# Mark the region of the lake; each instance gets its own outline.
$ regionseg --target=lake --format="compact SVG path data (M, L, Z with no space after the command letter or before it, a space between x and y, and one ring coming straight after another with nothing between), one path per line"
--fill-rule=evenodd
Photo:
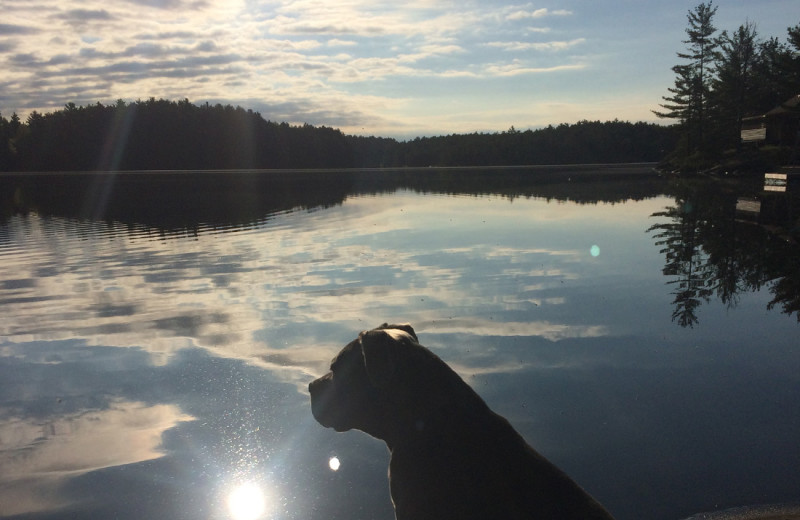
M683 518L698 512L757 504L800 501L800 248L789 238L798 213L782 194L761 199L760 214L735 208L759 189L721 181L662 179L646 165L513 169L263 172L174 172L114 174L2 175L0 183L0 518L72 518L165 519L230 518L392 520L387 478L388 454L384 444L360 432L337 433L317 425L311 415L306 384L326 371L331 358L361 331L388 321L412 323L422 343L443 358L535 447L603 503L618 520Z

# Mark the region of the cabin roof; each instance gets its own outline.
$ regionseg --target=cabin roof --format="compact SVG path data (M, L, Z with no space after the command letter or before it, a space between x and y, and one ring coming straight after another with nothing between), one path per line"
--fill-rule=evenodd
M794 96L780 105L767 112L765 115L768 116L774 116L784 114L788 112L796 112L798 107L800 104L800 94Z

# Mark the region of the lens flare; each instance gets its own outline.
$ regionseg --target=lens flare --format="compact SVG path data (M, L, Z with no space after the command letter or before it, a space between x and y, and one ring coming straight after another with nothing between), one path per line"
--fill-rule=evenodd
M590 253L592 257L598 257L600 254L600 250L599 246L595 245L592 245L590 249Z
M331 470L335 472L339 470L341 464L339 458L335 456L334 456L329 459L329 463L328 464Z
M262 516L266 509L266 498L261 488L254 483L248 482L238 486L232 491L228 497L228 505L229 511L233 520L256 520Z

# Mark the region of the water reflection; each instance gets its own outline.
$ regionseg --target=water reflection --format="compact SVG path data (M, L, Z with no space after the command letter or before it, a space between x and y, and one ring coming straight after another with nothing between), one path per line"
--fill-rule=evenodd
M692 327L698 324L700 307L715 297L730 309L737 306L743 293L767 290L773 295L766 308L779 307L784 314L800 316L800 247L791 233L796 224L789 210L784 218L770 226L761 226L749 220L742 220L737 211L738 195L736 191L716 183L683 182L674 184L675 204L652 216L667 219L649 228L667 262L662 273L669 278L668 285L673 287L671 293L674 297L672 319L683 327ZM789 195L772 196L790 200Z
M57 198L63 182L39 192L22 182L0 220L0 517L26 513L28 518L231 518L232 508L246 516L263 502L252 488L231 502L236 486L252 483L263 495L264 516L278 519L392 519L386 476L387 454L382 444L359 434L337 436L314 423L304 391L308 381L325 372L330 358L357 332L387 321L412 321L423 342L443 357L538 448L608 506L618 518L676 518L723 505L785 500L796 496L800 427L793 412L798 398L796 324L776 312L765 315L766 295L740 290L731 313L704 302L703 325L690 331L670 323L674 297L664 287L664 254L653 247L652 235L671 229L673 214L653 215L675 205L670 186L658 179L609 178L607 183L472 174L462 181L442 172L398 173L392 179L346 176L344 184L280 181L275 189L243 176L239 185L259 188L239 197L232 190L215 199L211 175L195 194L164 190L147 203L147 189L135 187L128 202L112 191L100 220L88 218L80 186ZM191 178L175 174L177 185Z
M52 415L39 419L31 417L12 417L0 423L0 437L3 441L0 453L0 502L4 516L48 510L58 507L66 497L53 501L45 499L57 496L56 491L66 478L71 478L104 468L136 463L162 457L161 438L164 432L175 427L178 423L194 419L183 413L174 405L149 405L139 402L115 401L106 409Z
M227 502L229 511L233 520L255 520L262 517L266 514L270 516L267 511L268 500L263 489L259 484L252 482L246 482L236 486L229 494Z
M509 199L536 197L583 203L612 202L650 198L663 192L664 180L654 175L650 164L613 166L552 166L521 168L356 170L336 171L194 171L149 173L145 172L91 172L67 175L58 173L20 174L6 173L0 177L0 218L31 212L38 214L122 223L134 231L161 238L190 236L210 232L226 232L232 229L256 227L282 213L299 209L327 208L341 203L351 196L394 192L399 189L409 189L424 193L466 194L500 194Z

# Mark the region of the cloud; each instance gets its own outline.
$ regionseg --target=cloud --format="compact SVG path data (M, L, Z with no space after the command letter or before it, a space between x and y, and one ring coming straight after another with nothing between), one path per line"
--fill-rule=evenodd
M511 63L490 65L486 69L487 73L492 76L503 77L517 76L521 75L549 73L567 71L574 71L584 69L585 65L580 63L572 64L558 65L547 67L532 67L516 60Z
M28 35L38 33L38 29L24 25L6 24L0 23L0 36L21 35Z
M567 49L573 40L543 44L510 44L502 41L520 41L527 35L547 28L527 29L506 17L517 12L527 12L529 20L549 19L558 13L519 5L502 8L478 5L467 6L421 0L402 4L356 0L345 2L319 2L307 0L241 3L218 0L195 2L184 0L132 0L111 3L100 0L86 0L80 3L43 0L37 6L20 4L6 14L2 28L11 36L0 44L0 66L4 67L2 112L17 111L24 119L31 110L48 111L72 102L80 104L156 97L187 98L195 102L253 100L267 119L335 126L351 133L369 127L369 133L403 131L414 120L413 113L398 108L420 106L401 88L410 82L446 82L455 77L468 81L544 72L565 62L499 67L486 49L522 52ZM268 114L266 107L276 107L280 111Z
M387 29L383 26L375 24L357 24L347 21L337 24L318 22L293 21L286 18L277 20L275 34L298 34L303 35L307 34L320 35L360 35L373 36L387 34Z
M174 0L126 0L126 1L137 5L167 10L184 9L188 9L192 10L197 9L201 9L208 6L209 2L201 0L194 1Z
M572 12L568 10L554 10L552 11L546 8L540 8L532 11L528 10L517 10L505 16L507 20L518 21L516 20L534 19L543 18L549 16L567 16L572 14Z
M219 48L215 42L209 40L207 41L203 41L198 43L194 46L193 50L200 52L206 52L210 53L219 50Z
M39 64L41 61L32 53L19 53L21 54L16 54L9 57L8 61L17 66L23 67L27 67Z
M522 10L516 11L507 15L505 19L512 20L518 20L532 18L539 18L543 17L547 15L547 9L539 9L534 11L524 11Z
M107 10L103 9L92 10L90 9L73 9L57 15L55 17L72 22L73 21L81 21L79 22L95 20L105 21L115 19Z
M424 56L426 57L436 55L444 55L456 53L460 53L465 51L464 47L454 44L437 44L433 44L423 45L419 47L420 52L418 56Z
M331 47L342 46L354 46L359 44L356 41L350 40L344 40L336 38L328 40L327 45Z
M343 125L351 127L362 126L370 126L381 121L378 117L364 110L360 110L355 106L349 106L343 105L337 106L333 103L329 106L325 106L312 99L297 99L278 103L268 103L258 100L248 100L240 105L256 107L261 113L268 115L277 121L288 121L296 124L313 121L323 125L335 127Z
M585 43L585 38L579 38L569 41L532 42L507 42L497 41L484 44L489 47L499 48L505 51L526 51L530 50L547 51L561 51Z
M90 24L94 24L111 21L115 19L106 9L72 9L55 15L54 18L63 20L69 25L79 31L83 31L87 29Z
M188 30L182 31L167 31L155 33L137 33L137 38L147 40L149 39L168 40L178 39L183 40L194 40L217 36L220 36L224 33L218 32L209 34L200 31Z

